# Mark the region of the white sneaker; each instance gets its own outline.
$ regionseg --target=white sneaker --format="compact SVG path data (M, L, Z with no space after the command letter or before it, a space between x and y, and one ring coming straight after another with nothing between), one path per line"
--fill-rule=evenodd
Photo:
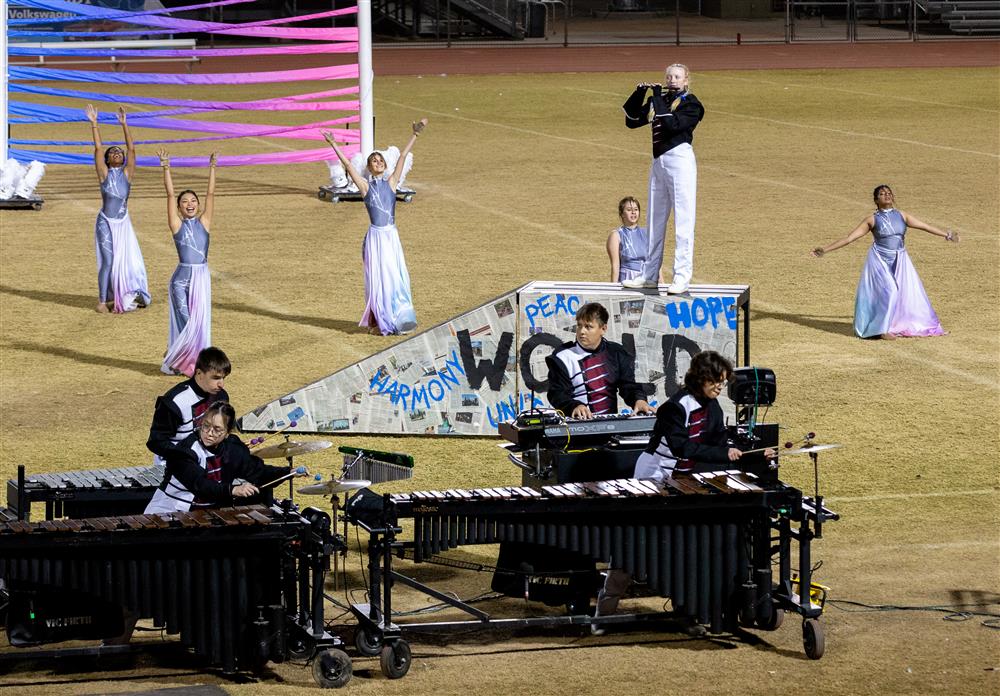
M639 289L646 288L658 288L658 283L654 281L650 281L640 277L639 278L627 279L620 284L625 288Z
M668 286L667 291L668 294L682 294L688 292L688 285L684 283L678 282L673 282Z

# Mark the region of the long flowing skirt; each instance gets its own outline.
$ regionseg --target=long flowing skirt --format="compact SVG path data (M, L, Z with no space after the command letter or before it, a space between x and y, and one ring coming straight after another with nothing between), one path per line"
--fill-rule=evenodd
M168 374L181 373L193 377L195 364L200 351L211 345L211 285L210 272L207 264L179 264L171 278L169 289L169 330L168 347L160 370Z
M855 332L860 337L865 338L888 333L894 335L910 337L944 335L944 331L905 248L892 252L882 251L890 258L895 255L894 263L885 259L872 244L866 258L857 290L854 323Z
M410 280L397 229L394 225L379 227L370 225L363 244L363 258L366 304L359 326L376 326L383 335L411 331L416 325L415 311L413 307Z
M150 304L151 298L148 288L148 281L143 257L128 212L122 218L112 219L99 212L95 232L95 248L97 258L100 300L105 301L113 299L115 313L124 313ZM110 237L110 255L106 252Z

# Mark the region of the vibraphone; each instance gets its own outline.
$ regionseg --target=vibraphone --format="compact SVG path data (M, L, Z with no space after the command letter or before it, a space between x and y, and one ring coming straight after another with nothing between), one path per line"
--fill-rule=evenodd
M12 646L34 646L71 640L122 638L130 629L127 618L152 619L153 626L180 636L180 642L227 672L258 669L269 660L318 656L314 674L324 685L341 685L351 678L351 665L339 638L324 631L323 584L331 553L343 545L331 532L330 514L309 507L300 513L287 505L238 507L168 514L0 523L0 574L9 595L7 633ZM4 654L5 658L16 659L19 651ZM81 648L85 655L103 649Z
M368 643L398 640L402 629L383 618L391 615L391 587L398 581L472 614L480 624L525 625L525 620L495 620L471 606L458 602L392 570L392 554L411 549L415 563L429 560L432 555L461 545L519 542L582 555L592 561L612 561L656 594L671 599L673 616L708 626L715 634L751 624L768 630L778 627L785 608L801 613L811 632L821 631L816 620L822 610L793 592L791 540L799 542L798 576L803 587L811 586L810 541L834 514L811 504L799 490L779 482L762 482L751 474L735 470L689 475L679 474L662 489L648 481L629 479L543 486L539 489L515 487L416 492L381 496L365 491L351 499L345 510L349 520L370 532L369 567L372 580L371 603L353 606ZM538 618L532 624L591 623L592 617L584 616ZM413 541L397 541L402 519L413 519ZM779 555L777 567L772 564L773 555ZM616 624L623 617L610 617Z
M25 476L20 466L18 479L7 481L7 507L27 520L32 502L45 502L45 520L63 517L79 518L84 517L136 514L143 511L163 477L163 465L142 466L65 472Z

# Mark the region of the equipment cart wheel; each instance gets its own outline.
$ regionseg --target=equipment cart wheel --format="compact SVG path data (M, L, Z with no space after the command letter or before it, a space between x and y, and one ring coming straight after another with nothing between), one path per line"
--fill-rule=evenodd
M406 675L410 667L411 659L411 652L409 644L405 640L399 639L385 645L382 649L380 657L381 670L386 677L390 679L399 679Z
M329 649L320 653L313 662L312 670L315 681L323 688L339 688L345 685L351 680L353 672L351 658L341 649Z
M358 627L354 637L355 646L360 654L369 657L379 656L383 648L383 641L381 635L374 635L369 631Z
M804 620L802 628L803 634L803 644L805 653L810 659L817 660L821 658L825 651L825 638L823 629L818 620L810 618Z
M769 619L765 621L758 620L757 625L761 630L772 631L777 630L783 623L785 615L785 610L774 605Z

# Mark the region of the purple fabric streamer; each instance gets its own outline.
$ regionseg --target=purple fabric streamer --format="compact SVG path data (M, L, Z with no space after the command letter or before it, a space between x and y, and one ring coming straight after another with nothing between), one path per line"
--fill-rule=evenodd
M9 118L10 123L68 123L85 122L85 118L80 110L28 102L14 100L9 102L9 112L23 116L28 118ZM191 107L185 108L133 113L129 118L138 125L144 127L159 127L150 124L152 119L217 111L217 109ZM360 103L355 100L342 102L323 102L329 107L322 111L336 110L357 112ZM111 114L99 118L99 122L109 125L117 124L117 117ZM255 111L256 109L244 109Z
M251 155L221 156L218 159L217 165L228 167L264 165L281 165L314 162L337 159L331 148L327 147L319 149L264 153ZM35 160L48 164L93 165L93 154L64 153L10 148L8 156L22 162ZM208 157L171 157L171 167L208 167ZM159 159L155 157L137 157L137 166L159 168ZM342 150L348 158L361 149L356 145L346 145Z
M334 129L333 126L360 122L359 116L354 115L301 126L272 127L268 130L262 130L258 132L234 132L226 135L194 138L135 140L134 145L165 144L216 141L240 138L250 135L257 137L281 137L308 140L324 140L321 134L307 129L314 128L328 129L336 135L338 142L358 142L360 138L359 130ZM25 146L88 146L93 144L89 141L68 141L19 139L13 138L8 141L10 145ZM110 140L102 142L104 146L125 145L123 141ZM186 130L204 130L199 128Z
M130 116L129 123L137 127L224 134L230 136L268 136L315 140L322 138L316 130L346 123L344 117L306 124L291 126L277 126L269 124L249 124L220 121L207 121L166 118L162 114L141 113ZM10 107L19 113L34 115L30 122L51 122L84 121L79 110L61 107L24 102L13 102ZM22 123L26 120L10 119L12 123ZM356 115L352 114L348 119L354 119ZM110 123L110 119L105 118L105 123ZM58 144L58 140L51 143Z
M268 72L193 74L184 74L124 73L52 69L44 68L9 67L9 76L11 80L26 80L92 82L124 84L169 84L204 85L249 84L291 82L313 80L357 79L359 74L357 63L346 65Z
M60 56L105 57L109 56L124 57L223 57L273 55L295 55L356 53L358 49L357 42L336 42L338 43L306 44L280 46L233 48L156 49L73 48L71 43L65 46L54 48L40 48L20 47L13 43L8 48L8 54L12 56Z
M55 32L9 31L8 35L14 37L41 36L72 36L76 35L97 36L105 35L118 36L163 33L213 33L231 35L310 40L338 40L357 41L358 31L356 27L346 28L273 28L269 26L252 26L244 29L241 25L199 21L150 15L131 18L127 23L147 27L159 27L164 31L88 32ZM20 5L59 12L67 12L93 19L105 19L108 15L121 14L117 11L79 4L62 0L20 0ZM356 12L356 7L333 12L348 15ZM295 18L284 18L284 23L295 21Z
M295 111L329 110L339 108L334 105L346 102L315 102L303 100L359 93L358 85L333 90L244 102L211 101L141 97L126 95L110 95L102 93L51 88L32 85L12 83L9 87L9 92L16 92L101 101L110 99L121 104L139 104L159 106L170 106L189 107L193 109L221 111L226 110ZM112 115L101 122L117 123L117 118Z

